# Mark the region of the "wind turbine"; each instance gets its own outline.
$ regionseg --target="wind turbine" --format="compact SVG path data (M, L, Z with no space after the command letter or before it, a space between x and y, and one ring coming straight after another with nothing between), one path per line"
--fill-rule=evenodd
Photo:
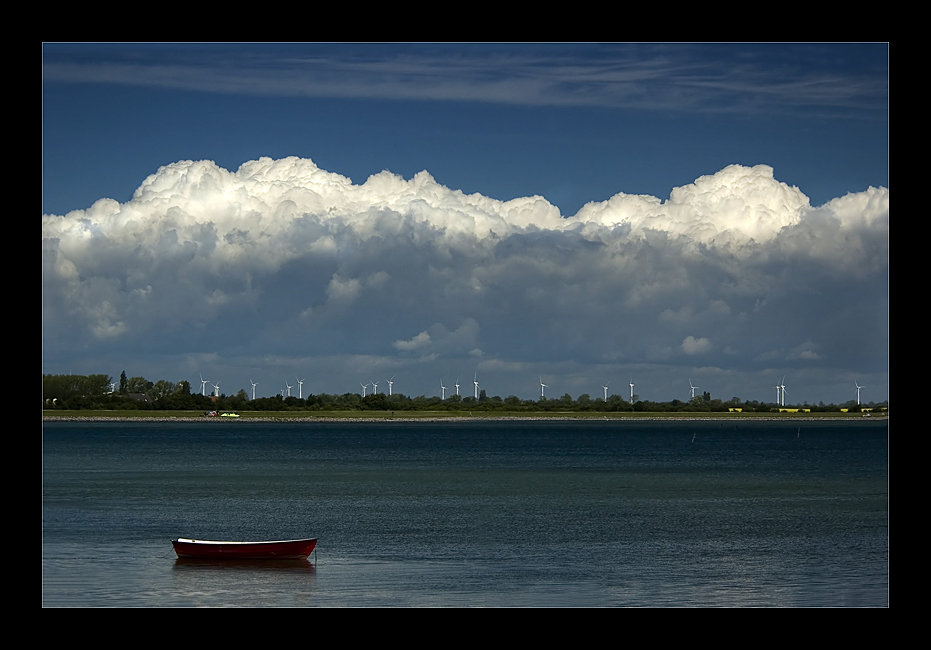
M460 394L459 390L460 388L459 380L461 377L461 373L457 378L455 385L456 391L456 395L459 396Z
M366 395L366 391L368 384L362 384L360 381L360 386L363 387L363 399Z
M602 386L602 387L604 390L604 399L606 403L607 399L608 384Z
M781 405L780 396L780 391L781 387L778 383L775 387L776 391L777 401L776 400L777 405Z
M442 393L442 397L440 398L443 400L445 400L445 392L446 388L443 384L443 382L441 379L440 385Z
M541 396L541 400L545 399L544 392L544 388L548 386L542 382L542 376L540 376Z
M392 394L393 378L395 375L393 375L391 379L386 380L389 386L389 396L393 395Z
M780 387L782 394L782 406L785 406L785 401L786 387L784 383L784 378L786 377L783 377Z
M215 396L218 397L219 397L219 384L217 383L218 384L213 384L214 386L215 392Z
M700 387L693 386L690 379L689 378L689 382L691 391L691 398L694 399L695 395L695 390Z
M252 399L254 402L255 398L255 389L257 385L257 383L253 382L250 377L250 382L252 386Z
M635 385L632 381L632 378L629 385L631 390L631 395L630 402L633 403L634 399L634 394L633 390Z
M473 382L474 383L475 399L478 399L478 389L479 385L477 381L477 371L476 371Z
M377 394L377 387L378 385L375 381L371 382L373 386L373 394Z
M201 376L202 388L202 396L206 395L205 391L205 387L207 383L211 383L207 380L204 380L201 373L200 378Z
M859 386L857 382L855 380L855 385L857 389L857 404L859 407L860 403L860 390L866 387Z
M302 380L296 377L297 382L298 380L299 386L299 399L302 399L302 385L304 380Z
M287 397L290 397L290 391L293 386L287 384L287 381L286 383L287 393Z

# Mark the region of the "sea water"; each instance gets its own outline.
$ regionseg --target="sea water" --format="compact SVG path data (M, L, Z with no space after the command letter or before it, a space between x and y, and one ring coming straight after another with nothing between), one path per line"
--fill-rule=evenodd
M286 423L206 420L202 422L46 422L43 427L42 598L43 606L492 606L725 606L889 606L888 421L514 421ZM306 562L210 562L177 560L169 540L178 536L227 540L319 538L317 552Z

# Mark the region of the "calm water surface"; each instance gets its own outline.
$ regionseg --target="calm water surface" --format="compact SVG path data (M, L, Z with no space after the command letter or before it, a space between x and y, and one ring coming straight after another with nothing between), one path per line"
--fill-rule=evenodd
M888 606L888 422L636 422L266 423L205 421L193 423L45 423L43 434L43 606ZM310 562L230 564L176 560L169 540L179 536L212 539L277 539L319 537L318 551Z

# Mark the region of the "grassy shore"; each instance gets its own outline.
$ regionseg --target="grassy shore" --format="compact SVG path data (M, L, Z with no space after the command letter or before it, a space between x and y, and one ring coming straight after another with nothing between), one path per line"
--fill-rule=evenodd
M646 420L667 419L728 420L769 419L773 420L828 419L864 419L862 413L782 413L636 412L603 413L570 411L563 412L545 411L536 412L430 411L239 411L240 418L206 417L199 411L104 410L58 411L45 410L43 414L43 420L119 420L128 419L144 421L181 420L212 421L240 421L244 420L293 421L375 420L380 421L434 421L472 419L495 420L520 420L524 419L551 420ZM872 418L883 418L889 416L873 414Z

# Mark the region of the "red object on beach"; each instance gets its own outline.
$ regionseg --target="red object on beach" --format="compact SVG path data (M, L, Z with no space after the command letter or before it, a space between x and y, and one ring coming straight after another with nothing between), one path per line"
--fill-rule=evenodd
M245 559L280 559L285 560L306 559L316 546L317 539L282 540L276 541L211 541L180 538L171 541L179 558L224 559L238 560Z

